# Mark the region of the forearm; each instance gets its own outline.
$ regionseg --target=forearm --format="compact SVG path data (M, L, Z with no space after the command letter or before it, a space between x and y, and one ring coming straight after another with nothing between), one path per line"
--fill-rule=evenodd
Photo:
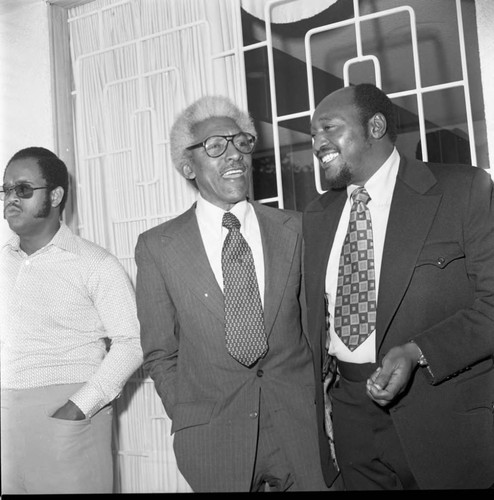
M148 247L145 239L141 236L137 242L135 255L138 271L137 270L136 287L137 311L140 324L141 343L144 355L144 368L153 380L158 394L162 400L168 414L171 418L175 401L175 377L178 352L178 342L175 331L177 311L169 293L160 268L157 264L161 257L155 257Z
M139 367L142 363L142 352L138 338L131 338L124 341L113 342L110 350L93 376L73 395L69 399L80 408L83 413L88 417L92 416L103 407L109 403L119 395L128 379Z
M486 173L478 169L473 177L468 196L456 201L461 204L464 216L461 246L464 254L464 276L459 273L454 276L456 280L466 284L453 295L449 290L437 290L437 294L444 294L443 309L456 307L456 311L413 337L423 352L434 375L434 383L438 383L480 361L494 355L494 192L492 182ZM467 295L464 290L471 290L471 294ZM449 272L449 266L442 271Z
M162 402L168 416L172 419L173 413L173 409L176 402L176 361L178 352L167 356L163 352L156 351L145 354L144 368L154 383L156 391Z

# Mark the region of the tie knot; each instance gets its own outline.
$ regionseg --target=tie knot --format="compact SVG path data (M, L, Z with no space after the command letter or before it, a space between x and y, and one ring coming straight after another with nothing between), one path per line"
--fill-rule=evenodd
M353 202L361 202L365 204L367 204L370 200L371 199L367 191L364 187L359 187L352 192L351 195Z
M240 223L236 216L230 212L225 212L223 216L222 225L225 227L229 230L233 228L234 229L240 229L241 224Z

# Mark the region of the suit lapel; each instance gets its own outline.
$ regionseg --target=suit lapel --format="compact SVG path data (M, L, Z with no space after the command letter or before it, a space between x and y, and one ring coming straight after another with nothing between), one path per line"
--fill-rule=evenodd
M347 198L346 190L329 191L320 198L305 212L303 221L305 254L304 261L304 272L306 281L312 285L307 293L306 300L314 305L320 303L325 292L325 287L326 272L330 253L341 214ZM319 348L316 348L316 352L324 352L326 341L325 326L322 322L324 316L318 314L308 321L316 321L315 328L309 328L309 333L315 337L310 339L312 345L319 344ZM318 309L309 305L309 310L313 311Z
M391 205L384 245L379 286L377 322L377 349L382 344L391 320L405 293L413 273L417 260L433 221L441 199L441 194L426 194L437 181L429 169L420 161L411 162L402 157Z
M266 334L269 337L273 327L283 296L293 263L295 249L300 236L294 231L288 228L284 224L291 216L283 213L274 211L267 214L265 208L257 204L253 204L259 223L263 246L263 252L265 272L264 315Z
M211 267L203 244L195 213L194 207L183 214L180 224L162 234L166 255L166 265L174 267L181 277L187 288L224 324L224 298Z
M331 249L344 205L347 199L347 194L346 190L340 190L336 191L329 191L325 194L308 210L304 213L304 225L306 229L304 232L305 246L307 254L305 261L305 273L310 277L310 282L315 283L314 289L321 290L322 294L325 289L325 279L327 266Z

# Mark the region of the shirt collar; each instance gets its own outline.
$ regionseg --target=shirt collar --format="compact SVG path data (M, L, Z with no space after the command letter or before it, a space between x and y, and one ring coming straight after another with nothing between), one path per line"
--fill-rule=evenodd
M400 162L400 157L396 148L394 148L391 154L383 164L364 185L372 201L377 205L385 205L390 204L395 184ZM360 186L351 184L347 188L348 198L354 190Z
M196 216L200 221L202 226L212 234L221 237L223 229L222 224L222 219L225 212L224 210L209 202L199 195L197 199L196 210ZM235 204L230 211L233 214L237 217L242 227L245 229L248 222L248 216L250 205L246 199Z
M12 251L18 251L20 247L20 239L18 235L17 234L13 234L12 236L3 243L2 248L10 247Z
M54 236L49 244L50 245L56 246L64 250L68 251L72 253L79 253L79 247L77 244L77 239L73 232L69 228L64 222L61 222L61 226L57 232Z
M61 222L59 230L55 234L50 242L37 252L37 253L52 245L72 253L79 253L79 249L77 244L75 235L64 222ZM3 246L10 246L11 250L18 252L22 251L20 247L20 237L15 233Z

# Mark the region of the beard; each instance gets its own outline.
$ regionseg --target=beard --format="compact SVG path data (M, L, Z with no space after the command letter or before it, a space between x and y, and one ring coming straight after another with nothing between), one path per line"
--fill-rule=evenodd
M49 215L51 211L51 206L50 193L46 191L46 195L42 205L36 214L34 214L34 218L47 218Z
M328 182L331 189L342 189L351 184L353 180L353 176L350 169L346 163L333 175L331 175L331 169L325 170L325 177Z

